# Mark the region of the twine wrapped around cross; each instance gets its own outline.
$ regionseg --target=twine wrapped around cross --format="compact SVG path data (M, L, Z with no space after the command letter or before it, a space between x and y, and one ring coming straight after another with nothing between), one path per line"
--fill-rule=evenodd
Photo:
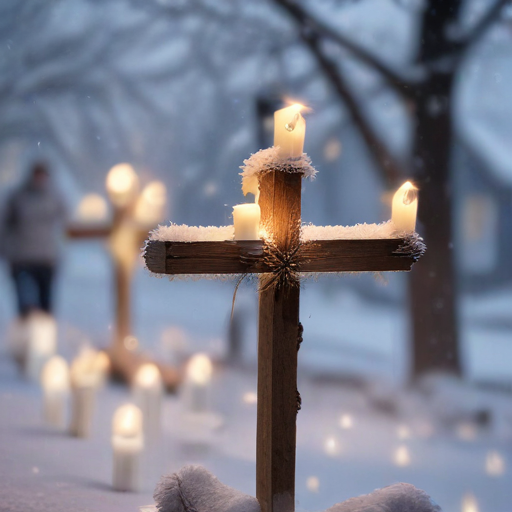
M309 240L301 240L301 181L304 176L313 177L316 172L305 153L299 160L282 162L275 147L246 159L243 174L244 186L253 190L257 181L261 212L262 240L187 241L173 240L158 240L159 234L155 232L143 251L147 267L151 272L174 275L258 274L260 282L259 293L257 457L257 474L256 491L262 512L290 512L294 510L295 483L296 414L300 406L300 396L297 390L297 354L302 336L302 327L299 322L300 278L309 274L372 271L408 271L426 249L422 241L415 233L396 233L385 238Z

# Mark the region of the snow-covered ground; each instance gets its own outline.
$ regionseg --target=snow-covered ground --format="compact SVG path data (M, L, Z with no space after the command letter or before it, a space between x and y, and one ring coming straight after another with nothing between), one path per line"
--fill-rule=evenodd
M298 416L297 459L297 508L298 512L324 510L335 503L399 481L409 482L429 493L445 512L475 512L461 507L461 502L469 492L476 497L480 512L509 512L512 500L509 466L512 460L512 400L506 395L464 389L459 396L483 403L496 415L487 426L461 419L453 424L446 421L447 415L436 413L436 399L392 389L353 386L317 377L301 375L299 384L304 406ZM224 483L251 495L255 494L255 443L256 405L252 399L256 386L255 370L218 367L214 373L213 390L214 409L224 417L224 426L211 436L209 446L184 441L179 398L167 395L164 403L163 434L157 442L149 443L144 464L144 485L139 494L115 493L110 488L112 467L110 441L111 418L115 408L129 399L128 389L111 384L99 394L93 432L90 439L76 439L43 426L41 418L41 394L37 385L25 382L16 372L12 362L3 351L0 355L0 482L1 510L8 512L63 511L86 512L137 512L138 506L152 503L152 490L162 474L176 471L186 463L199 463L209 469ZM453 387L446 381L439 386L448 391ZM395 406L382 407L386 402Z

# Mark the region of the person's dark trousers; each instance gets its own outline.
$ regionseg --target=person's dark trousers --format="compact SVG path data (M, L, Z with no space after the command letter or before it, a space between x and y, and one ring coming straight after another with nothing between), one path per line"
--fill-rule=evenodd
M16 263L11 265L11 272L14 282L16 290L18 307L18 311L21 316L25 316L29 312L34 309L39 309L51 314L52 306L52 287L55 270L54 265L46 264L24 263Z

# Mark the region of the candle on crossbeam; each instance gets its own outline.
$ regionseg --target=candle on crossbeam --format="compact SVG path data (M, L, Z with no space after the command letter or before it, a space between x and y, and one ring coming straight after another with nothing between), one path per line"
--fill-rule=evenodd
M26 325L27 347L25 359L25 375L30 379L39 383L42 369L46 362L55 354L57 342L57 326L54 318L47 314L40 312L35 312L30 315L27 321Z
M166 203L166 199L167 193L165 185L159 181L152 181L145 186L136 203L134 215L136 222L144 226L153 227L163 220Z
M260 234L259 236L261 211L259 205L255 203L247 203L234 206L233 208L234 230L235 234L233 239L238 240L256 240L260 239Z
M95 406L96 394L99 387L104 383L106 370L105 361L105 357L101 353L89 348L85 348L80 353L73 361L70 370L72 393L72 410L70 426L70 430L71 434L77 437L88 437L90 433L91 429Z
M301 112L305 107L300 104L294 104L279 110L274 113L274 146L279 147L279 154L282 159L297 158L302 157L305 136L306 124Z
M141 458L144 446L143 425L143 417L140 409L132 404L127 404L118 408L114 414L112 426L113 471L113 489L120 491L136 492L140 486L140 472Z
M409 232L414 232L415 230L418 203L417 194L417 188L409 182L407 182L401 186L393 196L392 205L392 221L398 231Z
M108 208L106 200L100 194L88 194L80 201L76 213L77 220L93 223L102 222L106 220L108 216Z
M158 368L155 364L147 363L140 366L135 375L133 386L133 392L134 400L142 412L144 420L144 432L147 440L151 440L155 438L160 434L161 426L161 407L163 390L163 386L161 374Z
M187 413L205 413L209 408L212 370L212 365L208 356L203 353L198 353L191 358L187 366L185 379L183 384L182 391L184 410Z
M138 178L132 166L126 163L121 163L111 168L106 179L106 187L110 198L113 204L118 207L125 207L132 202L137 193L138 187Z
M61 356L53 356L44 366L41 376L41 383L43 390L43 411L45 422L54 427L60 428L64 428L66 419L66 407L68 400L70 391L69 370L67 362Z

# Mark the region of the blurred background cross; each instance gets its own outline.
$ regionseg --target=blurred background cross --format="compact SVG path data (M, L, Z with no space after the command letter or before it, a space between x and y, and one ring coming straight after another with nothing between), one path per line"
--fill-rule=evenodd
M132 277L141 249L150 229L156 226L159 221L163 220L166 202L166 189L163 183L156 181L150 182L140 192L138 176L130 164L118 164L109 171L106 180L106 187L114 210L111 224L104 224L101 202L86 199L78 208L81 221L67 227L67 236L72 239L84 239L107 238L113 263L115 299L115 322L114 335L109 349L112 371L115 376L131 383L138 368L147 358L136 353L137 339L133 336L131 316ZM178 372L165 363L157 362L167 389L174 390L178 383Z

